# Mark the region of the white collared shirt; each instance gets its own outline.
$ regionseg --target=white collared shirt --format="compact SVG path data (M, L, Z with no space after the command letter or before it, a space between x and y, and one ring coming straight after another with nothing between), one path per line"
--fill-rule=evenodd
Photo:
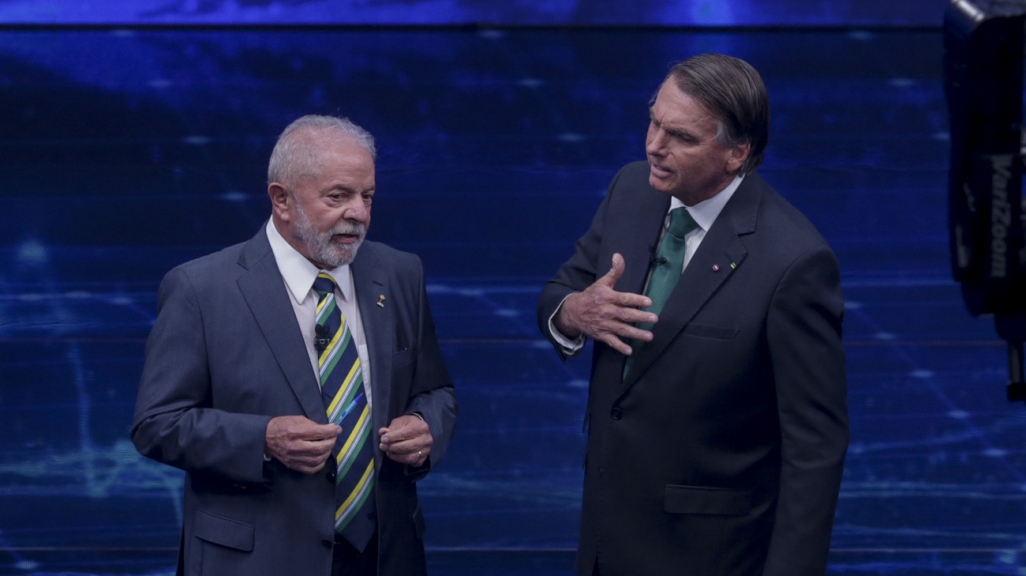
M685 207L699 226L685 236L685 254L682 267L682 273L687 266L709 230L725 206L742 182L743 175L738 174L727 187L712 197L689 207L676 197L672 197L669 208L665 216L660 241L665 234L669 224L669 214L674 208ZM571 356L579 352L583 347L587 339L583 333L575 339L571 339L562 334L555 326L554 319L561 307L561 303L550 318L548 323L550 332L555 340L562 347L565 354ZM645 289L648 284L648 278L646 278Z
M712 197L690 207L685 206L684 202L673 196L664 222L663 231L660 240L668 228L670 211L680 207L685 207L699 226L685 236L686 247L682 270L686 268L708 231L742 182L743 176L738 175L726 188Z
M313 290L313 284L320 270L287 242L276 229L273 220L269 220L265 230L276 262L289 294L291 304L297 319L315 376L319 374L318 355L314 344L317 304L320 296ZM369 356L361 317L357 303L351 269L347 264L326 272L337 282L336 301L351 330L353 340L356 344L362 368L364 390L368 404L372 402Z

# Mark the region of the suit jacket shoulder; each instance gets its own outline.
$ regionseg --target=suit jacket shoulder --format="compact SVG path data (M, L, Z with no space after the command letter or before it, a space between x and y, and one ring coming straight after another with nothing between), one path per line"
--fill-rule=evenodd
M757 200L757 213L754 213L760 233L769 233L780 240L776 244L785 247L793 247L797 245L827 247L827 242L812 222L799 210L773 188L758 173L751 173L744 178L742 185L735 194L739 203L752 202L746 198L753 195ZM728 206L735 201L733 197Z
M218 287L225 279L234 278L246 270L251 270L264 258L270 257L273 261L273 254L265 232L262 227L255 236L248 240L180 264L168 272L167 276L184 274L195 289L202 293L205 289Z
M421 259L413 253L402 251L382 243L374 241L365 240L358 251L354 266L365 265L372 262L378 265L393 269L399 272L409 272L422 269Z

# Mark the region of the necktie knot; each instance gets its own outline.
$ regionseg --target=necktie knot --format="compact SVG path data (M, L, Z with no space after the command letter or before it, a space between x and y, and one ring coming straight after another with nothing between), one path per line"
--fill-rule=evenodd
M670 211L670 221L668 226L667 233L672 235L677 238L683 240L686 235L698 227L697 223L693 218L685 207L679 207Z
M326 273L322 272L314 279L313 288L322 299L326 295L334 293L337 285L333 278Z

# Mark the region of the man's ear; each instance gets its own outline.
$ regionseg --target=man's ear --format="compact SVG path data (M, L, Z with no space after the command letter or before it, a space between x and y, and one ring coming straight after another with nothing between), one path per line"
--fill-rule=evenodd
M268 187L268 194L271 201L273 214L279 219L286 222L290 221L291 211L291 199L290 195L284 186L276 182L272 182Z
M726 162L726 171L729 173L737 173L745 163L751 151L751 142L746 142L732 148Z

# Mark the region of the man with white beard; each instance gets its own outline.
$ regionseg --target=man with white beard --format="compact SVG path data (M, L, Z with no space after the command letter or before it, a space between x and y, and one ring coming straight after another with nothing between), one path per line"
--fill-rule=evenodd
M306 115L285 128L272 153L267 174L272 217L253 239L174 268L160 285L158 317L149 338L131 437L141 454L186 471L182 538L178 563L178 574L255 575L305 574L326 576L425 575L424 521L414 485L442 459L454 432L457 403L435 334L419 258L366 240L375 190L375 145L370 134L347 119Z

